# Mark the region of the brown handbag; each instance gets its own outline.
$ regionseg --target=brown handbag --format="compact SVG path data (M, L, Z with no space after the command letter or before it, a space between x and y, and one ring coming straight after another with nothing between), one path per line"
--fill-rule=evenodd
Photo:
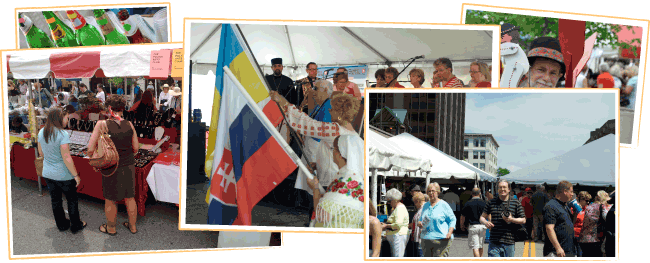
M101 121L95 128L100 128L100 134L97 143L96 151L94 153L89 159L89 163L96 171L100 172L103 176L108 177L112 176L116 172L119 160L119 156L115 146L108 133L107 134L108 129L106 121ZM109 174L104 174L102 171L109 168L114 166L113 172Z

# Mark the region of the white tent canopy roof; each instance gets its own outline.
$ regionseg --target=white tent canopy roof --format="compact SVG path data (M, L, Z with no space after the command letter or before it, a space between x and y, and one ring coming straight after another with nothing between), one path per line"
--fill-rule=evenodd
M257 61L262 67L271 65L271 58L282 57L284 66L304 67L309 62L315 62L320 66L352 65L359 64L384 64L389 61L394 62L405 62L414 56L425 55L425 60L416 60L416 63L431 62L440 57L446 57L454 61L470 61L478 59L490 62L492 58L492 28L484 30L458 28L450 29L402 28L383 28L361 27L285 25L272 24L262 25L240 24L241 29ZM217 61L221 26L217 23L191 23L190 60L200 64L215 65ZM200 70L198 74L206 74Z
M367 139L369 153L368 151L369 167L371 169L377 169L383 171L392 170L405 172L408 171L425 171L427 172L431 170L431 163L428 159L424 159L410 155L399 145L380 135L373 130L368 130Z
M529 184L539 184L545 182L549 184L558 184L561 180L566 180L574 184L578 183L582 185L602 186L615 185L615 172L616 166L615 162L617 145L614 133L572 150L566 153L508 174L504 178L516 183Z
M468 179L472 180L477 179L478 173L471 169L456 161L454 158L443 153L434 147L408 133L402 133L402 134L388 139L406 149L407 149L421 157L430 160L433 165L431 169L431 178L436 179L450 179L452 176L456 179Z

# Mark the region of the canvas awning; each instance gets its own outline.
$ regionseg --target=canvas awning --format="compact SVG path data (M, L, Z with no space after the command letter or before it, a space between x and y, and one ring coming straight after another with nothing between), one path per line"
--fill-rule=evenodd
M538 184L546 182L548 184L556 184L563 180L566 180L574 184L578 183L582 185L601 186L615 185L616 173L616 151L618 148L615 135L611 134L584 145L558 156L516 171L504 176L504 179L523 184Z
M7 59L8 72L12 73L15 79L40 79L48 77L50 73L56 78L87 78L95 76L100 77L152 77L152 52L170 52L168 60L160 61L159 66L168 68L171 73L172 59L171 52L176 48L182 48L177 44L173 45L167 44L162 46L156 45L145 45L131 46L127 49L120 47L104 47L100 49L76 48L66 52L60 50L31 50L27 52L18 51L8 53Z
M376 169L382 171L386 171L391 170L404 172L411 171L422 171L427 172L431 170L431 164L430 160L417 157L412 154L410 154L398 144L380 135L375 130L368 130L367 139L368 147L369 151L367 157L369 160L369 169Z

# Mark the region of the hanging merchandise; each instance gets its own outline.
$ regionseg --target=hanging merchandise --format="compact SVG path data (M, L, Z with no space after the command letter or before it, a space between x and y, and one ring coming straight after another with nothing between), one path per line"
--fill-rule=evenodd
M19 15L19 25L21 30L25 36L27 44L28 44L29 48L49 48L56 47L54 43L50 39L46 33L36 26L33 23L29 17L21 13Z
M114 27L112 23L103 9L94 9L94 15L98 24L101 28L101 30L106 40L106 44L111 45L126 44L130 44L129 40L127 37Z
M139 15L134 15L132 16L124 9L118 13L118 17L120 20L123 26L127 36L130 42L134 44L137 43L151 43L155 42L155 34L154 32Z
M73 30L64 23L55 15L53 11L42 11L45 18L51 31L52 38L58 47L75 47L80 45L76 38Z
M68 18L72 21L76 31L76 38L79 43L83 46L89 46L104 45L106 44L100 32L94 27L86 22L86 19L75 10L68 10L67 13Z

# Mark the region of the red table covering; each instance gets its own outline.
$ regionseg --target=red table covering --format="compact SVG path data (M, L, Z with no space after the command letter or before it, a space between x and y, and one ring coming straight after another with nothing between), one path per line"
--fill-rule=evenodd
M84 194L90 196L104 200L103 194L102 177L101 173L95 171L86 159L82 157L72 156L73 161L78 172L81 178L81 183L77 189L78 193ZM10 157L11 167L14 171L15 175L21 178L38 181L34 164L35 156L35 148L25 149L21 146L17 145L13 145L11 150ZM138 208L138 214L145 217L145 205L148 195L148 186L146 179L154 162L150 162L149 164L141 168L136 167L135 178L135 198ZM42 180L42 184L45 185L45 180ZM122 201L117 203L124 203Z

